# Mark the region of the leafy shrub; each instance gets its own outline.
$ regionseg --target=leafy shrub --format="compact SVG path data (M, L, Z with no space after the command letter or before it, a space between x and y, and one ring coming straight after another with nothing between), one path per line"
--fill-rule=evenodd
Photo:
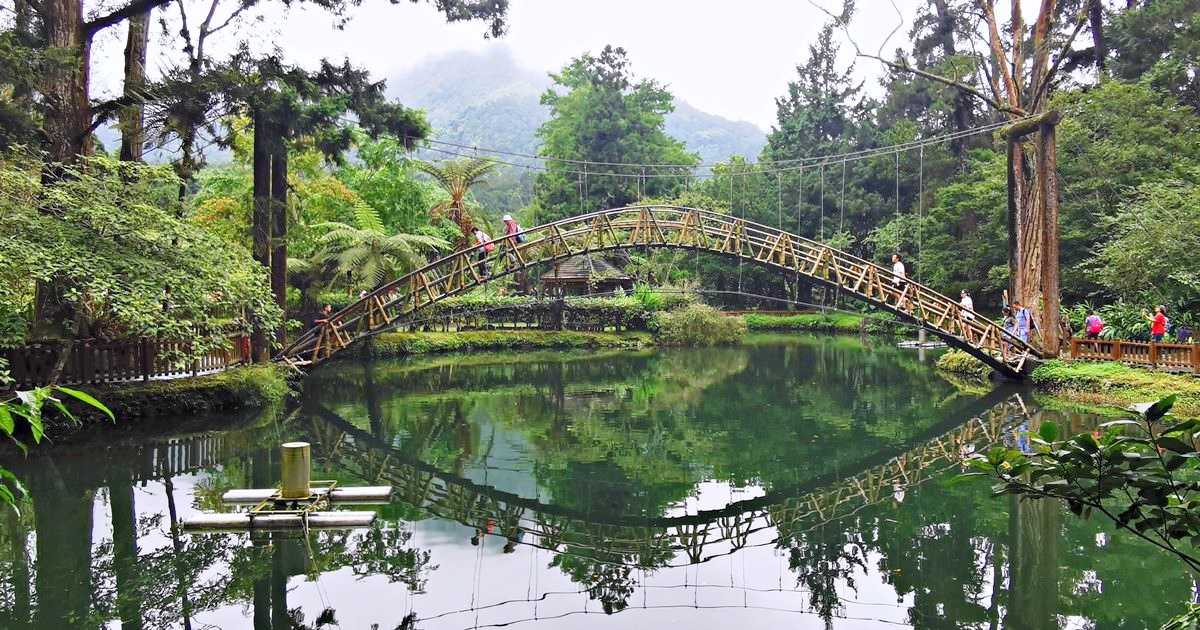
M348 294L344 291L327 291L318 294L317 301L322 307L327 304L332 306L335 312L339 311L359 300L357 295Z
M379 335L371 339L370 343L357 346L359 352L376 358L416 354L489 350L505 350L539 348L567 349L572 348L610 348L614 349L635 348L645 344L649 340L644 333L624 334L565 331L544 332L535 331L510 330L506 331L477 331L446 333L391 333Z
M1104 322L1104 328L1099 336L1103 339L1122 339L1138 341L1150 341L1150 324L1141 314L1142 310L1151 310L1154 304L1161 303L1152 296L1147 296L1144 301L1145 306L1135 306L1123 301L1114 302L1094 309ZM1090 303L1082 303L1063 310L1070 320L1072 329L1077 336L1082 336L1084 319L1093 307ZM1182 326L1196 327L1193 323L1193 317L1190 313L1182 312L1168 304L1167 312L1170 322L1169 339Z
M638 301L646 312L656 312L664 310L665 303L665 299L663 295L655 291L646 285L639 284L634 287L634 296Z
M881 311L870 313L866 320L866 324L865 328L868 333L875 335L893 335L898 334L905 328L892 313Z
M634 295L646 313L652 313L675 310L691 304L699 303L699 296L688 287L684 286L672 286L652 287L640 284L635 286Z
M664 345L699 346L709 346L735 343L747 334L748 328L743 318L726 316L713 307L696 303L673 311L657 313L653 317L653 328L658 342Z
M950 350L939 357L936 363L937 370L960 376L964 376L986 380L990 376L992 369L968 353L958 350Z
M749 330L760 331L823 331L853 333L859 331L863 320L861 316L843 313L798 313L794 315L777 315L749 313L742 316Z

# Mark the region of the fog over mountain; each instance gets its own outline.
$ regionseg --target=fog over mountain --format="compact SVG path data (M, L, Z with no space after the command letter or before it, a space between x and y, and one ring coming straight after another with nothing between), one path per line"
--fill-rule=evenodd
M401 100L406 106L424 109L434 130L432 140L525 154L536 154L538 143L535 132L548 116L548 111L539 102L541 94L553 84L548 74L519 66L505 49L488 53L457 51L431 58L413 69L388 79L389 94ZM666 117L666 132L685 142L689 151L699 152L703 164L724 161L734 154L755 160L765 143L767 134L753 123L731 120L703 112L676 98L674 111ZM435 149L457 151L454 147L432 144ZM427 150L430 159L448 155Z

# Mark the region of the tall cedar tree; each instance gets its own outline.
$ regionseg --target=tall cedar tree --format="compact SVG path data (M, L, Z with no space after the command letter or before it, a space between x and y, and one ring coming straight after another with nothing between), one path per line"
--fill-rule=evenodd
M625 206L646 196L665 197L681 191L692 167L700 161L697 154L687 152L683 143L665 134L665 115L674 109L671 94L657 82L649 79L636 80L630 71L625 49L609 45L597 57L587 53L573 60L558 73L550 75L559 89L550 88L541 96L541 103L550 108L550 119L536 132L542 143L539 155L549 159L546 172L539 175L535 185L535 196L540 222L603 209ZM612 166L608 164L669 164L675 167L647 169L637 166Z

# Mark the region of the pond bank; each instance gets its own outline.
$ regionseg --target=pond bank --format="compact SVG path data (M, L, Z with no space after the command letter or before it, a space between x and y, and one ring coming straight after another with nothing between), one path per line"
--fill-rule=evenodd
M1170 394L1180 395L1172 411L1177 415L1200 417L1200 377L1147 370L1113 362L1074 361L1051 360L1034 370L1029 381L1037 391L1048 395L1047 403L1052 406L1066 406L1109 415L1123 410L1133 403L1155 401ZM945 374L978 382L988 380L991 369L962 351L949 351L938 360L937 369Z
M169 380L96 386L81 386L75 387L90 394L111 410L119 423L246 409L261 408L280 403L289 391L288 374L282 366L273 364L238 367L215 374ZM68 406L83 425L109 421L107 416L87 406L68 401ZM74 430L76 426L64 421L49 422L47 428L51 435L60 435Z

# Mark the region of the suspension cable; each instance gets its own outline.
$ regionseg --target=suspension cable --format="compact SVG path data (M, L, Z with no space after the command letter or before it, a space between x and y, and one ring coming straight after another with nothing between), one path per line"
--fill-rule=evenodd
M918 201L919 217L917 234L918 248L917 263L916 268L921 269L923 253L923 218L924 196L924 146L919 149L919 188ZM916 280L920 281L921 277L918 272Z

